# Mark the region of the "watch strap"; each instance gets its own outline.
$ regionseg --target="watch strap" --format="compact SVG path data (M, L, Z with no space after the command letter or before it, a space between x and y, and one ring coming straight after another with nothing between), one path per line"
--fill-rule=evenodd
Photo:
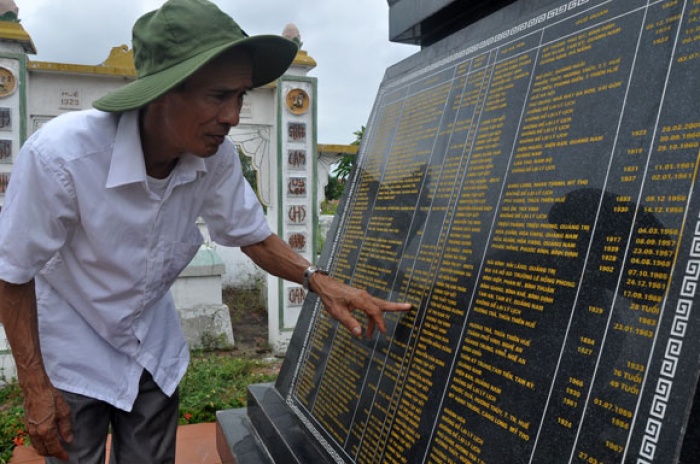
M316 266L312 265L307 268L304 273L302 281L302 287L308 292L314 292L310 288L310 282L311 276L315 273L319 273L324 275L328 275L328 272L325 270Z

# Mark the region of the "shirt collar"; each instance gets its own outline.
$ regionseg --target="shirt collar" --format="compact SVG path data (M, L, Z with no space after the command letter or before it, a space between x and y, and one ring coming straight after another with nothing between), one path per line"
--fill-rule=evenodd
M144 156L141 145L139 126L139 109L122 113L119 119L106 186L107 189L134 183L145 183L147 179ZM196 178L196 172L207 172L204 160L199 157L188 155L183 155L177 164L175 170L183 181Z

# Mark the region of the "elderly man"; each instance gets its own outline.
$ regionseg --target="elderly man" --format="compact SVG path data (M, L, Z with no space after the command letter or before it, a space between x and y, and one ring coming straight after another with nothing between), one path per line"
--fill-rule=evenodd
M188 365L188 351L168 288L203 242L195 221L203 216L214 241L226 246L239 246L252 260L268 272L303 285L319 295L327 311L356 336L363 334L360 323L350 314L357 308L368 316L367 336L376 328L384 332L383 311L404 311L411 305L385 302L333 279L294 252L268 228L259 203L243 177L234 146L225 136L239 121L239 112L246 91L277 79L292 62L298 47L280 36L247 36L234 21L206 0L169 0L159 9L142 16L133 27L133 47L138 79L95 102L96 110L70 113L52 120L26 142L18 158L0 218L0 311L16 362L19 380L25 396L25 417L33 445L49 462L104 463L106 435L112 429L112 462L144 464L174 462L178 406L177 387Z

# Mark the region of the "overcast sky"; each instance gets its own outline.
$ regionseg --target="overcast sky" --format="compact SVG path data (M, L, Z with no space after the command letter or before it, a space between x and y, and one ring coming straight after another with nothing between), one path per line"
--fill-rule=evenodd
M366 124L379 86L387 67L418 51L416 46L393 43L388 40L388 6L385 0L213 0L219 7L234 18L248 34L281 34L286 24L295 23L300 31L304 49L318 64L308 75L318 78L318 143L351 143L354 139L353 132ZM135 20L144 13L159 7L164 0L16 0L22 25L32 38L38 53L30 60L95 65L104 61L112 47L124 44L131 46L131 29Z

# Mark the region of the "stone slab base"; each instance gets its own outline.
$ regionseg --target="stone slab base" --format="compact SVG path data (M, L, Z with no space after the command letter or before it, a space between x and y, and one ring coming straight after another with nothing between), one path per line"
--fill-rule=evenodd
M296 417L288 409L283 399L272 383L252 385L248 387L248 409L236 409L217 412L217 449L223 464L259 464L263 463L292 464L316 464L331 463L328 459L305 434Z

